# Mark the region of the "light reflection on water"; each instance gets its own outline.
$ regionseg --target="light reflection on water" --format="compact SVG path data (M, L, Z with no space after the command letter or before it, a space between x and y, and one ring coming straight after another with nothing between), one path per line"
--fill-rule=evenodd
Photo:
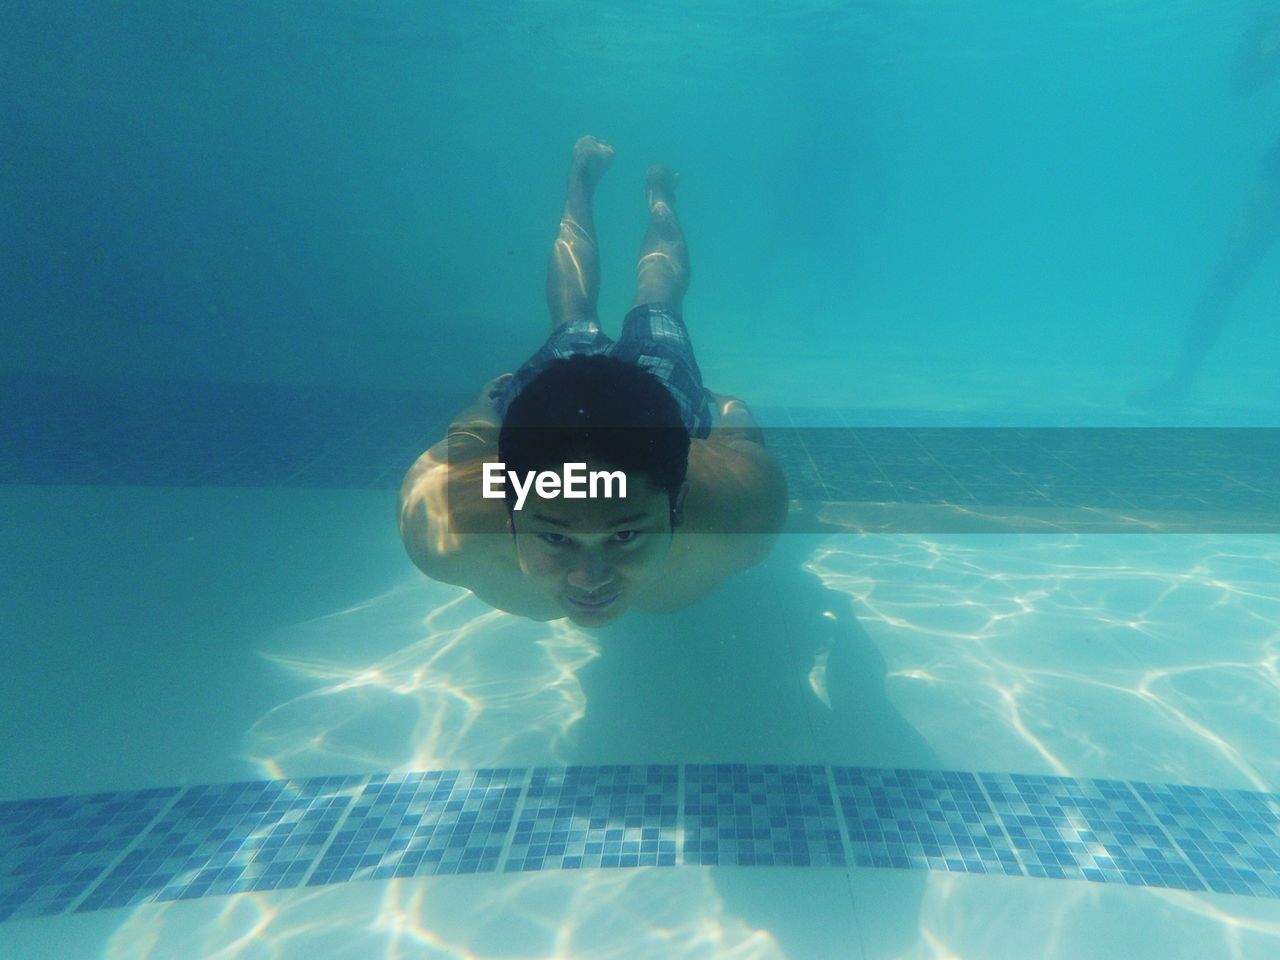
M564 621L536 624L488 608L464 590L412 580L376 599L291 631L288 651L263 654L307 689L274 708L249 731L249 752L269 778L353 772L394 772L515 764L564 764L563 747L573 724L583 715L585 701L575 673L599 653L594 639ZM390 634L412 637L407 643L370 655L370 640ZM435 597L436 607L424 601L424 593Z
M514 957L681 960L781 960L785 955L769 935L724 912L709 869L586 870L581 873L424 878L299 891L282 898L248 894L180 905L162 904L137 910L113 937L106 960L188 960L199 957L232 960L281 960L285 958L387 960L430 957L434 960L491 960Z
M829 587L854 597L856 615L887 661L889 696L950 767L1126 778L1268 790L1280 787L1280 758L1270 746L1280 739L1280 541L1276 537L1076 536L851 537L823 542L805 566Z
M1259 537L837 537L816 538L804 569L844 596L886 660L889 695L950 768L1113 776L1265 789L1280 782L1279 760L1265 746L1278 741L1279 539ZM265 654L301 689L248 731L248 750L270 777L572 762L572 731L587 707L576 673L600 653L597 639L566 624L533 624L490 610L464 591L414 579L354 608L294 628ZM410 879L136 908L112 939L107 958L466 958L773 958L821 955L789 951L725 892L750 871L682 867ZM920 900L920 873L851 871L852 908L867 955L924 958L1103 955L1102 938L1140 937L1136 947L1193 945L1205 956L1262 957L1280 941L1280 915L1271 901L1026 880L926 874ZM749 880L792 904L829 943L851 945L832 923L851 901L834 871L756 870ZM817 698L823 691L821 663L813 663L808 682Z

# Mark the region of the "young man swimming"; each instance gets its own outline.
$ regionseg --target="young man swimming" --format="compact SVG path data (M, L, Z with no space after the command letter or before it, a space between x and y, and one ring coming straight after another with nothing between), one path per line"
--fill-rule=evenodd
M584 627L607 624L631 608L653 613L675 610L707 595L731 575L763 560L782 526L788 505L781 470L764 448L762 433L742 401L705 391L680 310L690 277L687 248L674 208L675 176L664 166L647 171L648 228L639 258L635 299L617 343L601 333L597 312L599 269L592 209L595 187L613 159L613 147L590 136L575 143L564 212L549 264L547 290L552 335L524 367L487 383L474 403L452 420L446 437L421 456L403 480L399 528L409 556L428 577L463 586L498 609L538 620L566 618ZM625 477L625 496L616 484L610 495L570 496L574 470Z

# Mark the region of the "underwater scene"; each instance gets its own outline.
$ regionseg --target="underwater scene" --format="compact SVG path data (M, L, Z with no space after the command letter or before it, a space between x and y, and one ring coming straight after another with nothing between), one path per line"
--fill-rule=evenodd
M78 0L10 5L0 16L0 471L0 956L37 960L700 959L1270 958L1280 953L1280 92L1280 1L1028 3L871 0L768 3L544 0L174 4Z

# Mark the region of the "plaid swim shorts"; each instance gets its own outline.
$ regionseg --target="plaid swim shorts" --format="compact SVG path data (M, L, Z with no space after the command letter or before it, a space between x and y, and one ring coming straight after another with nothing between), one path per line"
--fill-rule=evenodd
M635 365L657 377L676 399L684 423L693 438L705 438L711 429L712 415L687 330L681 318L666 305L651 303L635 307L625 317L620 337L616 342L604 334L594 322L582 320L568 322L558 327L543 345L515 374L499 407L503 417L512 399L552 361L578 354L603 354Z

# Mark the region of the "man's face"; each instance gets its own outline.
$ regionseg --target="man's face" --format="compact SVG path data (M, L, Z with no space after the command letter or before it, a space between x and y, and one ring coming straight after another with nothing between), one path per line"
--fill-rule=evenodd
M618 618L634 600L637 591L659 571L669 551L673 531L670 502L666 493L638 477L627 478L627 497L585 499L541 498L532 490L522 509L511 514L519 561L525 576L560 607L571 621L583 627L601 626ZM687 489L687 483L677 499L678 510ZM588 463L587 471L607 468Z

